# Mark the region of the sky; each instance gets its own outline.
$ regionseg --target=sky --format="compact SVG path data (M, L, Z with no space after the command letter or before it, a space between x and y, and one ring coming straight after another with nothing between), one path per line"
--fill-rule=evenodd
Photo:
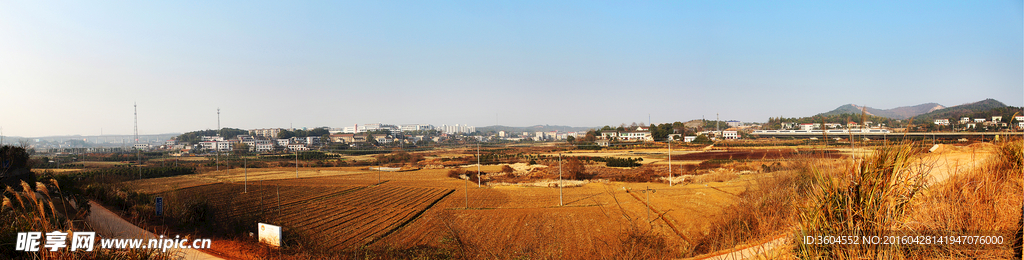
M277 2L245 1L0 1L0 127L6 136L133 134L133 104L137 104L139 134L177 133L216 128L220 108L220 126L236 128L342 127L366 123L530 126L539 124L585 126L675 122L701 118L763 122L770 117L806 117L850 103L884 109L932 102L951 106L993 98L1013 106L1024 106L1024 6L1021 1L359 1L287 1Z

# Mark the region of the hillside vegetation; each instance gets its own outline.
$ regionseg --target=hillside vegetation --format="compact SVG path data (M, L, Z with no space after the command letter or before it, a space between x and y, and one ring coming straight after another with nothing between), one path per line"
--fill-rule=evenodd
M930 123L937 119L948 119L955 121L962 117L981 118L987 118L991 119L991 116L1003 116L1003 121L1008 123L1015 112L1021 112L1021 107L1016 107L1008 106L1003 103L993 99L987 99L982 101L956 106L938 110L915 117L915 123Z
M936 103L926 103L921 105L899 107L890 109L879 109L863 106L857 106L853 104L849 104L841 106L831 111L825 113L819 114L824 116L846 114L860 114L863 107L865 112L870 115L893 119L905 119L937 110L945 108L944 106Z

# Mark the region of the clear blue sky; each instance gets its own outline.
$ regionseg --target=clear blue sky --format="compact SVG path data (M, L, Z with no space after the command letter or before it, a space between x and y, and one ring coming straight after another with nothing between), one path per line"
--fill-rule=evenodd
M766 121L769 116L804 117L850 103L884 109L933 102L948 106L994 98L1015 107L1024 105L1024 23L1022 1L805 1L669 1L665 2L527 1L389 1L273 3L249 1L138 1L82 2L0 1L0 127L9 136L126 134L132 133L132 103L138 102L140 134L155 134L217 128L216 108L222 108L221 125L238 128L345 126L375 122L527 126L539 124L593 126L652 121L659 123L722 116L722 120Z

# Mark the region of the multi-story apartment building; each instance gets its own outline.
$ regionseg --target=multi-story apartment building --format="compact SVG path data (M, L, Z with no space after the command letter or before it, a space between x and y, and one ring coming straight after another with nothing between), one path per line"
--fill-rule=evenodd
M252 136L268 138L276 138L278 135L283 129L279 128L267 128L263 129L255 129L249 130L249 134Z

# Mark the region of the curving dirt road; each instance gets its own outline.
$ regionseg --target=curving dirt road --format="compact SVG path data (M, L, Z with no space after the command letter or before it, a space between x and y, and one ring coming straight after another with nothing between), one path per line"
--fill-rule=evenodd
M93 201L90 201L91 212L86 220L93 229L100 236L104 238L133 238L150 239L157 238L158 236L134 225L119 216ZM216 259L223 259L199 251L194 249L172 249L166 251L181 259L213 260ZM106 250L100 248L97 243L96 250Z

